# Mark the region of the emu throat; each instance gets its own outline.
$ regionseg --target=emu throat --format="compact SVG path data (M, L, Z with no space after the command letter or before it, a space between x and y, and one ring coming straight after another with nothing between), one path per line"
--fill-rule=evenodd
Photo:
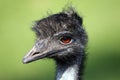
M78 72L78 65L74 64L76 65L73 65L67 68L62 75L60 79L56 79L59 80L77 80L78 74L77 76Z
M83 54L85 53L81 52L83 53L79 53L75 56L70 56L65 58L65 57L62 59L58 59L60 58L55 59L56 61L57 67L56 74L57 72L56 76L56 80L82 80L82 76L84 68L84 62L85 56Z

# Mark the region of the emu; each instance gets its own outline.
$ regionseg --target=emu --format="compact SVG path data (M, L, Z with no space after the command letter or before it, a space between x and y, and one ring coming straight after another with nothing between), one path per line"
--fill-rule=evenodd
M63 11L56 14L51 15L36 22L35 26L32 28L34 32L35 30L36 36L37 38L35 43L33 47L30 51L31 52L27 53L23 59L23 63L29 63L33 61L35 61L39 59L46 58L51 58L55 60L57 66L56 67L56 80L82 80L82 76L84 71L84 64L86 56L85 52L86 46L88 39L87 33L86 32L83 26L83 22L82 17L78 15L77 11L72 8L68 8L67 10L63 10Z

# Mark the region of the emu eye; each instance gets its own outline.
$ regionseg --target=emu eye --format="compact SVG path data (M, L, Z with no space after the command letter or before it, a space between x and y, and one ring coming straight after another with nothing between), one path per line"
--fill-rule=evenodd
M59 40L64 44L66 44L71 43L72 39L72 38L68 36L64 36Z

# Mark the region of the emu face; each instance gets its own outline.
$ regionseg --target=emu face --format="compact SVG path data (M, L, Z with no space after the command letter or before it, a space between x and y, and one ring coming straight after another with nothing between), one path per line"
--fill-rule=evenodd
M56 58L69 57L69 56L77 54L80 50L84 48L87 41L87 37L84 30L82 26L82 18L78 16L78 14L72 10L67 12L63 12L56 14L52 15L39 21L38 20L36 24L33 28L33 29L36 33L37 37L35 45L33 47L28 54L24 57L23 62L23 63L27 63L43 58L47 57L48 58Z

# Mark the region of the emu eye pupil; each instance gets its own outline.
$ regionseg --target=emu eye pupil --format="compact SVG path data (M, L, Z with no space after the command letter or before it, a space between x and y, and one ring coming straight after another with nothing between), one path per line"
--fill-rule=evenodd
M65 44L72 42L71 41L71 37L65 36L61 38L61 42Z

